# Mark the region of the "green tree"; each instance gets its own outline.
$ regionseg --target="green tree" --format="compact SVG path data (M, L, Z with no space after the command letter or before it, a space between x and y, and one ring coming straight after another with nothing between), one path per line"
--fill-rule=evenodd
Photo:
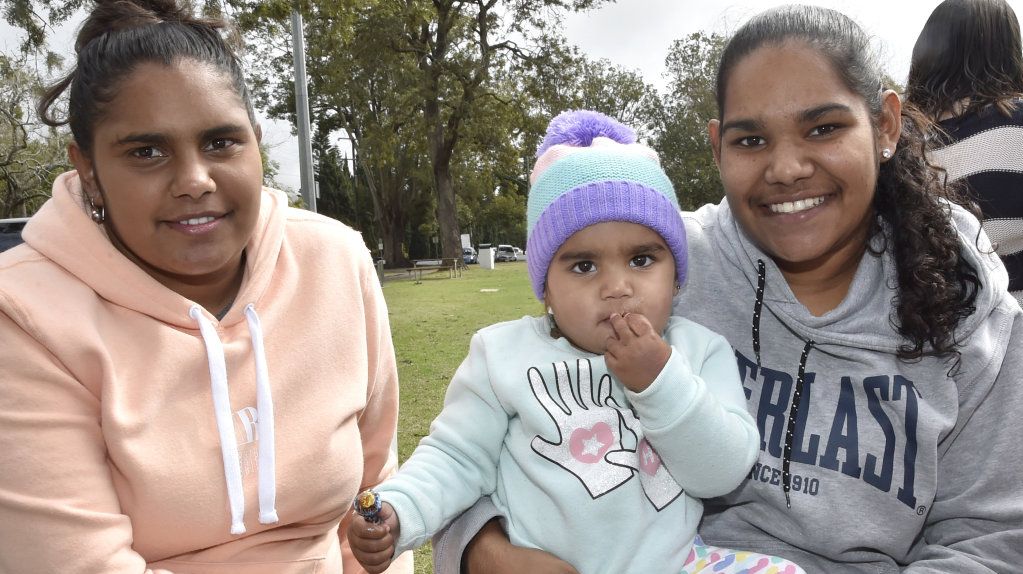
M716 117L715 82L717 67L726 39L722 35L699 32L674 42L666 59L666 75L669 80L668 93L649 110L652 132L651 145L659 154L661 163L676 189L680 205L685 209L694 209L706 203L717 203L723 195L717 168L714 162L706 128L709 121Z
M53 179L68 168L66 151L67 137L54 130L42 126L34 116L35 97L41 87L41 80L24 55L14 59L0 53L0 218L32 215L50 195Z

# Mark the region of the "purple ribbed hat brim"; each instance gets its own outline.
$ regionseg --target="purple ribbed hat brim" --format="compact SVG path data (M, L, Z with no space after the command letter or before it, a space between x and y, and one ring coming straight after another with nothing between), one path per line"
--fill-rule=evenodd
M527 265L532 287L537 298L543 300L546 275L554 255L563 243L577 231L598 223L616 221L640 224L652 229L662 236L674 256L678 281L681 285L685 280L687 264L687 247L684 226L678 208L661 193L638 183L626 181L604 181L586 184L560 195L543 211L527 238Z

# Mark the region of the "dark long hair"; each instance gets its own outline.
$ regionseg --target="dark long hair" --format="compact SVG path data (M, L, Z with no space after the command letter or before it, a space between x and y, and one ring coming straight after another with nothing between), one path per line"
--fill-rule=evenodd
M89 154L93 141L93 129L105 112L105 106L116 97L120 82L141 63L157 63L169 66L178 59L189 59L211 65L227 74L231 78L233 87L248 112L250 121L255 127L256 121L239 59L234 50L220 32L228 26L221 20L194 17L188 7L180 6L173 0L97 0L95 7L81 27L75 43L76 65L67 75L44 92L37 106L38 115L47 124L53 126L68 124L79 148ZM52 112L64 90L69 92L67 118L56 118Z
M1023 97L1023 48L1019 22L1013 10L1005 0L944 0L930 15L914 46L906 89L905 98L933 119L954 110L958 102L968 98L968 105L956 113L973 113L993 104L1004 114L1010 114L1014 99Z
M895 309L892 325L906 340L898 355L904 360L915 360L926 354L946 356L956 354L955 327L975 311L975 302L980 283L976 270L962 257L958 234L950 219L949 208L942 198L958 203L977 213L956 188L946 188L936 170L929 166L924 156L924 134L930 124L925 116L911 106L904 106L902 116L903 127L895 156L880 165L873 206L883 224L875 218L870 235L882 233L886 240L880 250L891 249L896 263L898 288L892 302ZM882 109L883 75L870 44L870 39L854 21L837 11L813 6L786 6L762 13L740 28L725 47L718 72L716 88L719 119L724 117L724 98L732 69L745 57L762 46L794 41L801 42L826 58L847 87L864 100L876 129Z

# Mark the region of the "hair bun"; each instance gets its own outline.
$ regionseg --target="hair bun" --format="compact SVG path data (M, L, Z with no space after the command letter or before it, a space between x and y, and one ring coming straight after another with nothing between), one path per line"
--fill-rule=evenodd
M589 146L595 137L605 137L622 144L631 144L636 142L636 135L633 130L610 117L595 111L585 110L569 110L561 113L551 120L543 141L537 152L537 158L549 148L555 145L562 144L574 146Z
M76 51L80 51L94 39L113 31L135 28L169 22L188 24L197 23L216 29L225 27L225 22L215 19L197 18L192 14L191 6L187 1L180 3L176 0L95 0L95 7L80 30L75 45Z

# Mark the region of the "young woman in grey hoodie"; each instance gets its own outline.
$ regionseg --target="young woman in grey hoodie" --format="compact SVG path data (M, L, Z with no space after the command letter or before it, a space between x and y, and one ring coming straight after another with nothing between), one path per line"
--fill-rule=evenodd
M730 494L707 501L700 533L708 544L746 548L790 558L809 572L891 573L902 572L1018 572L1023 562L1023 457L1013 416L1023 411L1023 312L1007 290L1008 276L975 216L924 161L922 135L926 121L886 88L863 29L838 12L816 7L791 6L764 12L742 27L726 46L717 78L719 117L710 122L709 131L727 199L686 215L691 274L675 303L675 312L725 335L735 351L748 403L761 433L760 453L746 480ZM483 500L435 542L436 572L534 572L574 572L572 566L537 550L513 548L501 534L491 508ZM486 523L484 530L461 559L466 541Z

